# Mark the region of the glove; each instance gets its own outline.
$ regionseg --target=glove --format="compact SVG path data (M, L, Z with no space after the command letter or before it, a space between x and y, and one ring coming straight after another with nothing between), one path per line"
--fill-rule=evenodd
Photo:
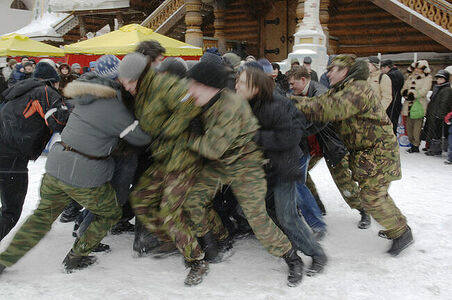
M198 116L191 121L189 125L190 131L191 134L195 135L200 136L204 134L204 129L202 121Z
M444 120L447 125L451 125L452 123L452 112L450 112L445 116Z
M407 97L407 101L414 101L415 100L414 95L414 93L408 93Z

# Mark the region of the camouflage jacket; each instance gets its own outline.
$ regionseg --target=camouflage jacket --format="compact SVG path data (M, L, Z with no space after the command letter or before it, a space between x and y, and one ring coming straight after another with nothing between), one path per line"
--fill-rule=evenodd
M326 93L320 96L311 98L291 96L297 108L304 112L307 118L313 121L332 123L336 132L350 152L350 167L353 173L353 178L358 182L377 175L382 176L388 181L396 180L401 178L399 147L395 136L392 131L392 125L385 111L369 85L364 78L349 76Z
M188 130L190 121L199 114L201 110L193 105L193 99L186 100L187 96L188 87L185 81L171 75L161 74L157 73L150 69L139 82L138 90L135 100L134 112L140 123L141 128L152 137L152 142L150 146L154 161L159 167L166 172L174 172L183 171L192 166L199 163L200 159L199 155L189 149L188 146L189 131Z
M257 150L258 146L252 141L259 127L257 119L255 118L248 102L241 97L228 90L224 90L217 101L201 115L204 127L204 135L199 136L193 135L190 140L190 148L209 160L214 160L229 165L244 157L245 155Z

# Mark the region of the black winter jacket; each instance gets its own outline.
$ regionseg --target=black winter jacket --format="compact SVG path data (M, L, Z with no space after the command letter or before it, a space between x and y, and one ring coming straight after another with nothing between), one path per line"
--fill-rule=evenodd
M55 89L44 81L35 78L31 78L19 82L3 92L3 96L6 102L0 111L0 155L18 157L29 160L33 160L37 159L45 147L51 136L52 132L60 132L63 128L67 120L69 113L67 109L62 102L61 97Z
M250 102L253 112L257 118L261 127L258 131L255 137L255 142L263 148L265 157L271 161L265 167L268 185L274 185L278 180L283 181L292 181L299 180L302 175L300 171L299 160L303 154L299 145L301 138L305 136L306 120L303 113L296 109L292 102L288 99L275 92L273 96L273 100L265 102L258 99L254 99Z

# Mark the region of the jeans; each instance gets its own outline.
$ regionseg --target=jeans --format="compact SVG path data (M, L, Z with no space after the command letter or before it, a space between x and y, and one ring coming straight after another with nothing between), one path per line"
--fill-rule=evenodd
M303 216L310 227L314 229L322 231L326 230L326 224L324 223L322 215L314 197L309 189L306 185L307 170L309 165L310 155L306 154L301 157L300 162L300 167L303 179L296 182L297 194L297 201L298 207L301 211Z
M288 237L297 250L299 250L308 256L320 256L324 254L323 250L320 245L315 239L311 231L299 214L297 210L296 195L296 185L294 181L290 182L278 182L273 188L276 215L279 222L282 227L284 232Z

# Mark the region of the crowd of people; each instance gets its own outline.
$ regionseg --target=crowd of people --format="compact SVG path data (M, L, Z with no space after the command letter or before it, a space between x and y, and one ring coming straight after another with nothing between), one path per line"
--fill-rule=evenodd
M9 245L0 255L0 273L17 262L44 237L59 216L61 222L73 222L75 242L63 261L65 271L70 272L88 267L97 261L91 252L110 251L110 246L101 242L106 235L135 231L134 250L139 256L163 257L179 253L190 270L185 280L187 286L199 285L208 272L210 263L220 263L230 254L235 240L254 235L272 255L283 258L288 266L288 286L297 286L305 275L314 276L324 271L328 258L320 242L327 235L326 209L308 172L324 157L332 177L346 203L360 214L359 229L369 228L372 216L383 228L378 235L392 241L388 253L395 257L413 243L413 235L405 217L388 193L390 183L401 178L399 147L396 135L400 112L407 117L407 130L412 146L409 153L419 152L422 131L427 142L427 154L436 155L444 150L444 135L449 129L450 137L448 163L452 163L452 107L449 71L443 69L435 75L436 83L427 103L427 92L431 89L432 79L427 62L422 60L411 64L407 80L389 59L380 63L379 58L358 59L352 55L330 56L327 71L319 77L311 67L311 57L292 61L290 70L283 75L278 64L248 56L244 60L235 53L220 54L216 49L208 49L198 63L188 63L179 58L164 58L165 49L156 41L146 41L121 60L113 55L103 55L80 75L80 64L56 64L50 60L42 60L37 64L24 57L20 63L11 58L2 72L4 87L0 107L0 195L2 203L0 219L0 241L19 221L28 186L28 161L38 159L53 133L61 132L61 138L49 150L41 185L39 205L16 232ZM312 258L306 269L298 251Z

